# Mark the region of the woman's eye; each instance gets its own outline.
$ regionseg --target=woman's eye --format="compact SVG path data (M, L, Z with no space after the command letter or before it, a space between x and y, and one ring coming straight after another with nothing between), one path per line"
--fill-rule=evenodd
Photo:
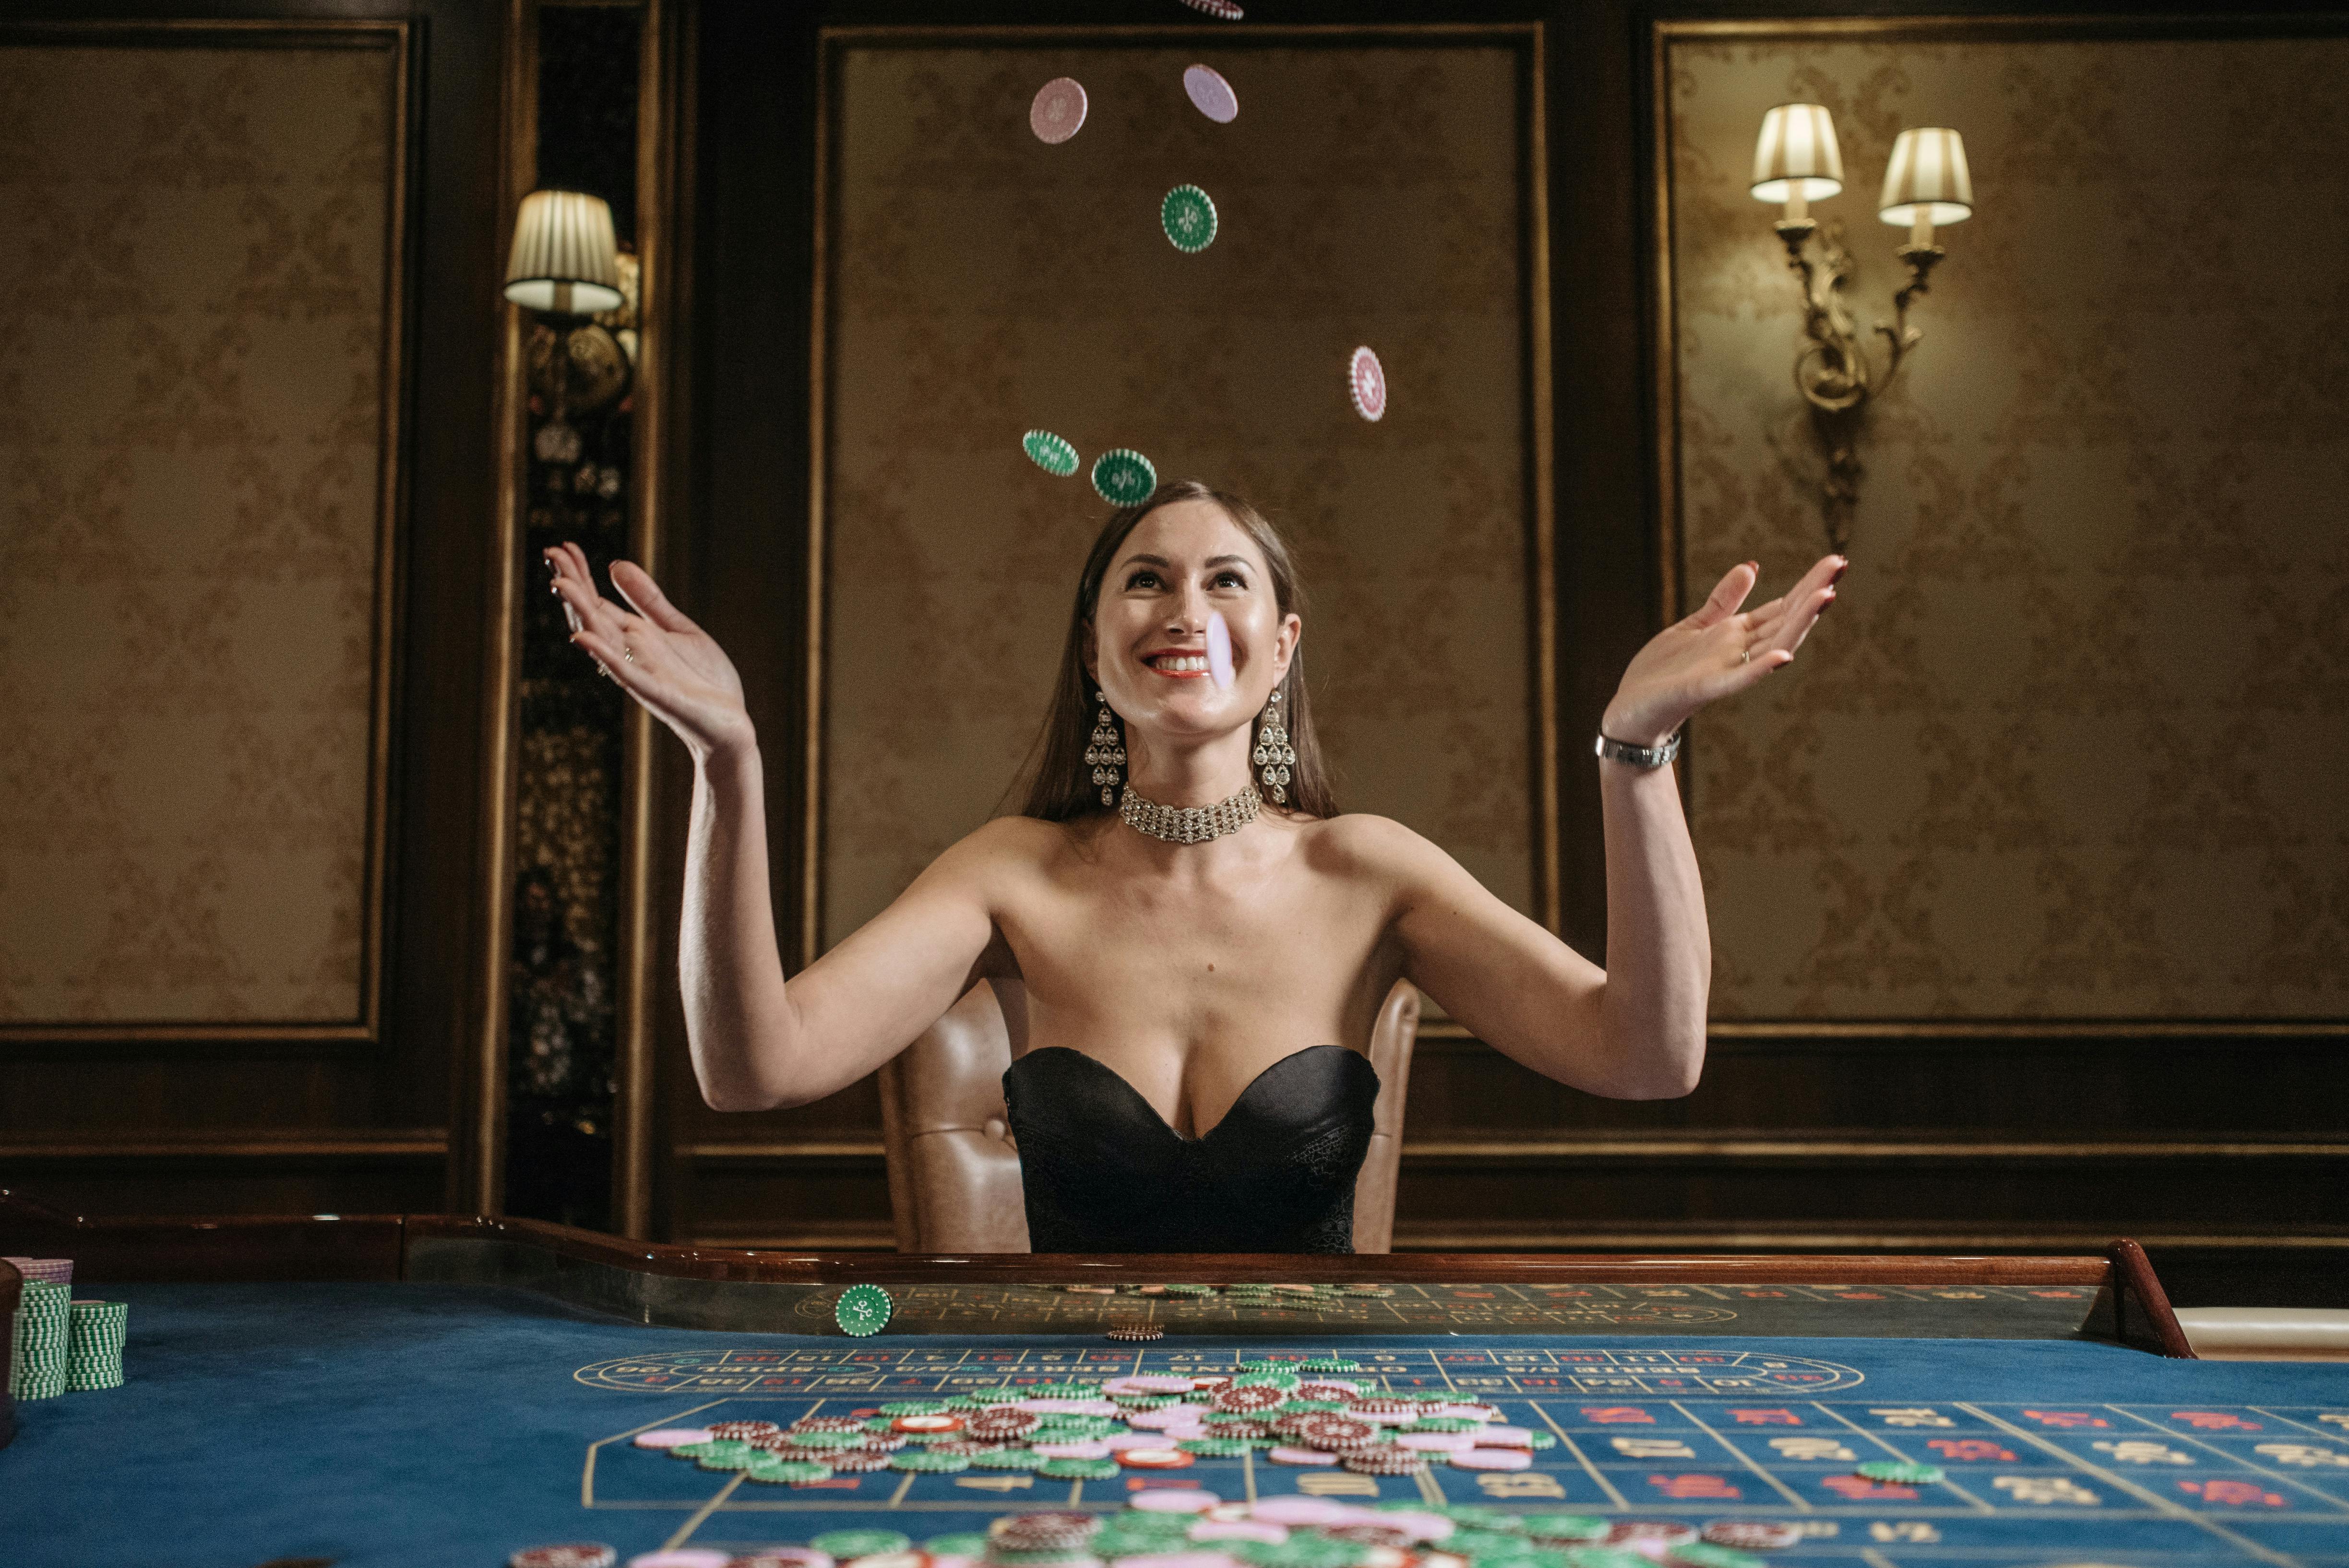
M1226 571L1217 574L1212 581L1211 586L1219 587L1229 587L1245 591L1247 584L1245 581L1237 572Z
M1132 574L1127 581L1126 587L1129 591L1141 587L1156 585L1158 582L1157 575L1153 572L1146 570L1140 570Z

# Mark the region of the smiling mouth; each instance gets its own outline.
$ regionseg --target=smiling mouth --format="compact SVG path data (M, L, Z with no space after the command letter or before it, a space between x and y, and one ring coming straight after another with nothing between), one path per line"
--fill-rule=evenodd
M1169 654L1153 656L1143 661L1152 668L1161 674L1172 676L1204 676L1209 672L1209 661L1206 654Z

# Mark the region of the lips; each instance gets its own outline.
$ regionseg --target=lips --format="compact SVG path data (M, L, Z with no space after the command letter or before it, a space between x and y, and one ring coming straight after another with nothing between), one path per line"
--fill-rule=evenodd
M1164 653L1146 656L1143 661L1147 665L1162 675L1185 677L1206 676L1209 672L1210 663L1206 653Z

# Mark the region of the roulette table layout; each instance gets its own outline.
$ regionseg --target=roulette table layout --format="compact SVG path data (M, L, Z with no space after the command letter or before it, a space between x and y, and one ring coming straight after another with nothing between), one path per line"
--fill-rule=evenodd
M16 1403L0 1468L0 1559L13 1564L493 1564L544 1542L605 1542L619 1561L944 1568L1055 1560L1002 1534L1013 1515L1090 1537L1057 1561L1234 1568L1580 1568L1583 1563L1764 1563L1787 1568L2172 1568L2253 1563L2349 1566L2349 1366L2194 1360L2139 1251L2082 1258L1402 1256L1352 1258L957 1257L731 1252L635 1243L534 1222L428 1216L200 1221L70 1222L0 1195L0 1253L74 1258L74 1294L129 1304L122 1387ZM1011 1457L970 1437L1025 1421L1070 1457ZM885 1322L841 1312L854 1286L886 1293ZM1381 1452L1366 1460L1343 1433L1371 1426Z

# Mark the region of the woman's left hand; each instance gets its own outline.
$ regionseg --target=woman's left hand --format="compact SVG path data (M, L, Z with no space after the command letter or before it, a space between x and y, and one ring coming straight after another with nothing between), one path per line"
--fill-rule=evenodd
M1798 647L1836 594L1835 585L1848 566L1846 558L1832 554L1822 558L1788 593L1747 612L1738 609L1759 580L1758 564L1747 562L1731 569L1697 612L1657 634L1630 662L1602 718L1601 732L1612 739L1640 747L1661 747L1699 707L1744 690L1792 661Z

